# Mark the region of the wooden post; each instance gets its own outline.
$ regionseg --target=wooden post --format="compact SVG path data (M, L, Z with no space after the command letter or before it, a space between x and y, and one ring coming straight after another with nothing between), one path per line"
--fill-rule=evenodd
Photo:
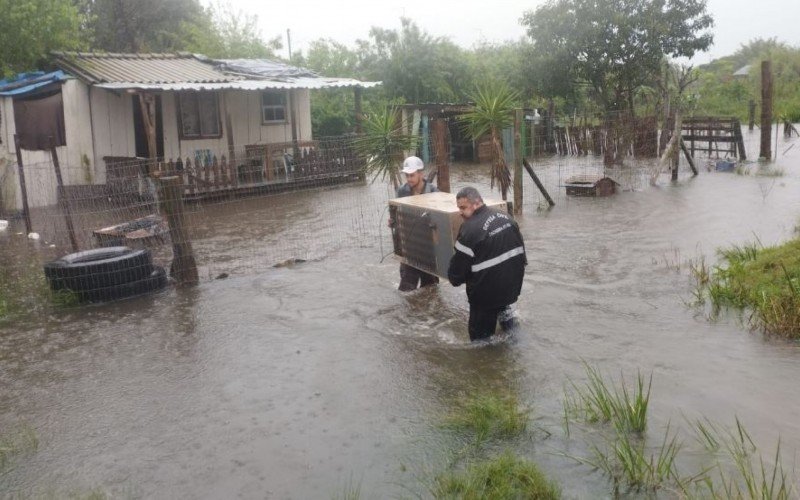
M548 153L555 153L555 143L553 135L554 118L555 110L555 105L553 99L549 99L548 102L547 116L545 135L545 148Z
M686 146L683 140L681 138L680 142L680 146L687 160L694 175L698 175L698 171L693 160L693 158Z
M73 252L79 252L79 247L75 233L70 206L64 188L64 184L54 138L50 135L49 142L51 155L55 171L57 183L57 196L59 204L61 204L64 211L64 215Z
M176 176L157 178L159 189L160 205L163 214L168 221L173 249L173 258L170 268L170 275L180 284L190 285L197 284L199 280L197 267L191 243L187 233L187 228L184 215L182 193L183 188L181 178Z
M769 161L772 157L771 150L771 133L773 94L773 85L771 67L771 61L766 60L761 63L761 95L762 99L761 120L761 140L759 157Z
M738 155L740 160L746 160L746 153L743 139L743 135L741 129L741 124L739 120L734 121L734 135L736 143L736 148L738 148Z
M29 234L33 231L30 216L30 212L28 203L26 183L23 161L22 160L19 137L15 133L14 138L17 159L20 185L23 207L23 211L27 234Z
M354 87L354 101L355 123L355 131L358 135L362 133L362 122L363 118L362 109L362 87Z
M543 195L551 208L556 205L550 196L526 159L523 159L522 162L523 165L533 180L537 187Z
M235 173L234 178L233 185L238 187L238 168L236 164L235 145L230 111L228 108L228 100L226 96L224 100L225 110L225 132L227 140L229 164ZM244 159L247 163L247 158Z
M749 102L748 108L749 114L749 131L752 131L754 128L755 117L755 113L756 105L755 100L751 99Z
M446 192L450 192L449 157L448 128L447 120L439 118L431 120L431 129L433 137L433 143L438 179L437 186L440 191Z
M299 159L300 154L298 144L298 134L297 127L295 93L291 90L287 90L287 94L289 97L290 109L291 125L291 129L293 149L293 156L295 160Z
M515 152L514 159L514 177L513 181L514 201L514 213L519 215L522 211L523 197L522 161L523 157L522 138L522 127L524 118L522 109L516 109L514 116L514 148Z
M154 169L157 156L156 123L156 113L155 98L152 94L146 93L138 93L142 120L144 126L148 151L148 158L152 161L148 162L147 171L147 175L152 175Z

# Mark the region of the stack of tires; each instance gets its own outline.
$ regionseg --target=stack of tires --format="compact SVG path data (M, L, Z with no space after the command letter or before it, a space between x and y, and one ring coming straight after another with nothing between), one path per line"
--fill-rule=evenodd
M145 249L136 250L123 246L118 246L88 250L70 254L44 265L44 273L53 291L68 290L78 295L81 301L100 302L115 300L149 293L163 288L167 282L165 270L161 267L153 265L151 252Z

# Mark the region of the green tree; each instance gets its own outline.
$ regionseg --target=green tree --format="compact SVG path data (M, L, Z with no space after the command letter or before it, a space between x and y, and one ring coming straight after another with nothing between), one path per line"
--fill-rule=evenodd
M488 133L491 138L491 154L492 158L491 179L491 186L494 187L495 181L499 184L503 200L507 200L507 195L511 182L510 172L507 166L500 137L501 131L513 124L513 112L519 97L518 93L511 89L505 82L498 80L489 80L478 85L471 97L474 104L471 110L464 114L460 118L468 134L476 141Z
M610 131L612 118L625 112L632 113L634 108L634 97L640 87L648 85L657 80L664 58L691 57L699 51L706 51L712 42L712 35L707 31L714 23L707 11L705 0L551 0L546 4L524 14L521 20L536 50L553 76L554 82L574 82L588 86L591 98L595 99L604 111L606 126ZM614 157L606 154L606 164L614 161ZM614 149L607 145L606 151L610 152Z
M456 87L468 74L468 67L463 50L445 38L433 37L422 30L410 19L402 18L400 31L374 27L370 31L370 40L358 42L358 51L365 78L383 81L385 90L391 96L398 96L410 102L446 102L458 100L459 94Z
M276 58L275 52L283 47L278 36L268 40L263 39L257 25L258 17L233 8L230 4L217 3L205 9L198 15L182 21L180 26L181 40L185 50L206 55L213 58Z
M184 46L181 27L186 21L199 22L204 14L204 9L198 0L85 0L83 4L86 11L92 18L91 28L94 35L94 49L112 52L134 53L139 52L170 52L182 50Z
M86 47L88 41L81 29L84 22L81 13L71 0L0 0L0 71L4 77L20 72L44 68L51 50L80 50Z
M367 115L367 119L363 122L364 134L354 143L357 153L364 159L365 167L365 173L373 178L373 181L379 177L390 182L395 190L401 185L401 176L398 167L402 162L404 152L416 149L419 143L419 137L407 134L407 124L403 123L398 108L391 106L385 106L375 109Z

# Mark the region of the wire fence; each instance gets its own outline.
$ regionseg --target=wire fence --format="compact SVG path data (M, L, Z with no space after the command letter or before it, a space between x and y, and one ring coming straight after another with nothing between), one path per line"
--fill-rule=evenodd
M59 253L72 255L45 269L53 289L83 290L83 300L106 300L162 287L168 274L181 273L174 267L191 253L199 281L234 274L256 273L270 267L323 258L342 248L373 247L390 254L393 240L386 226L387 201L395 196L393 188L384 181L364 178L365 159L356 154L356 135L306 141L248 146L221 152L200 149L185 157L157 161L138 158L107 157L99 182L58 187L52 161L26 164L24 170L30 199L55 201L29 209L31 224L45 244L55 246ZM610 177L617 191L643 190L664 170L657 158L637 156L634 142L613 166L604 166L602 141L589 135L590 129L563 127L563 134L551 137L558 143L555 154L536 154L535 146L521 149L534 153L529 160L546 191L559 203L563 203L569 187ZM480 141L471 150L449 146L446 159L453 174L452 192L462 185L476 186L486 197L499 198L497 190L490 193L488 167L472 168L476 160L488 163ZM523 209L526 213L546 206L545 197L523 170ZM77 179L85 166L60 165L65 178ZM434 171L439 151L430 145L428 151L420 151ZM547 144L534 134L550 132L530 127L529 144ZM505 147L508 163L512 170L514 150ZM435 145L438 138L428 137L419 144ZM19 180L6 169L6 183ZM164 189L168 178L174 191ZM180 200L178 214L173 205Z

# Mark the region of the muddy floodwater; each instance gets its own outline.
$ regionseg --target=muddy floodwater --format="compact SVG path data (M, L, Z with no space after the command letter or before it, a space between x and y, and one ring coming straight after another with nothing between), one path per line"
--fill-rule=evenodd
M794 236L800 217L800 147L781 138L778 145L780 177L745 175L707 171L705 162L697 178L683 173L675 185L664 175L653 188L646 181L606 199L566 198L563 188L553 187L556 207L548 212L529 202L518 220L526 241L529 262L518 307L522 328L512 339L479 349L468 344L465 290L445 284L408 294L397 293L398 265L390 256L382 209L386 198L383 184L359 185L282 196L280 204L257 198L193 212L195 243L203 279L199 286L106 305L72 309L0 326L0 429L23 421L37 431L38 451L20 458L0 478L0 495L101 490L113 495L154 498L332 498L358 483L362 498L425 495L424 479L442 468L451 437L439 424L456 396L483 388L505 388L532 408L532 433L513 448L540 464L545 473L561 485L565 498L610 497L612 488L601 474L564 456L586 453L582 440L565 436L562 425L564 385L585 378L582 360L613 377L653 373L649 433L658 441L666 424L681 428L683 416L707 418L729 425L738 417L769 456L779 436L790 465L800 447L800 344L753 334L736 313L709 322L704 310L691 306L693 285L687 261L703 256L714 263L716 248L756 241L768 246ZM452 173L453 186L475 185L489 195L485 166L457 166ZM597 164L594 158L554 158L533 164L552 183L561 168ZM33 246L11 233L0 240L6 254ZM272 267L275 262L295 257L307 260L290 266ZM758 131L749 134L748 152L755 157ZM364 217L337 211L337 207L355 207ZM526 182L526 196L534 197L533 185ZM228 279L210 279L225 271Z

